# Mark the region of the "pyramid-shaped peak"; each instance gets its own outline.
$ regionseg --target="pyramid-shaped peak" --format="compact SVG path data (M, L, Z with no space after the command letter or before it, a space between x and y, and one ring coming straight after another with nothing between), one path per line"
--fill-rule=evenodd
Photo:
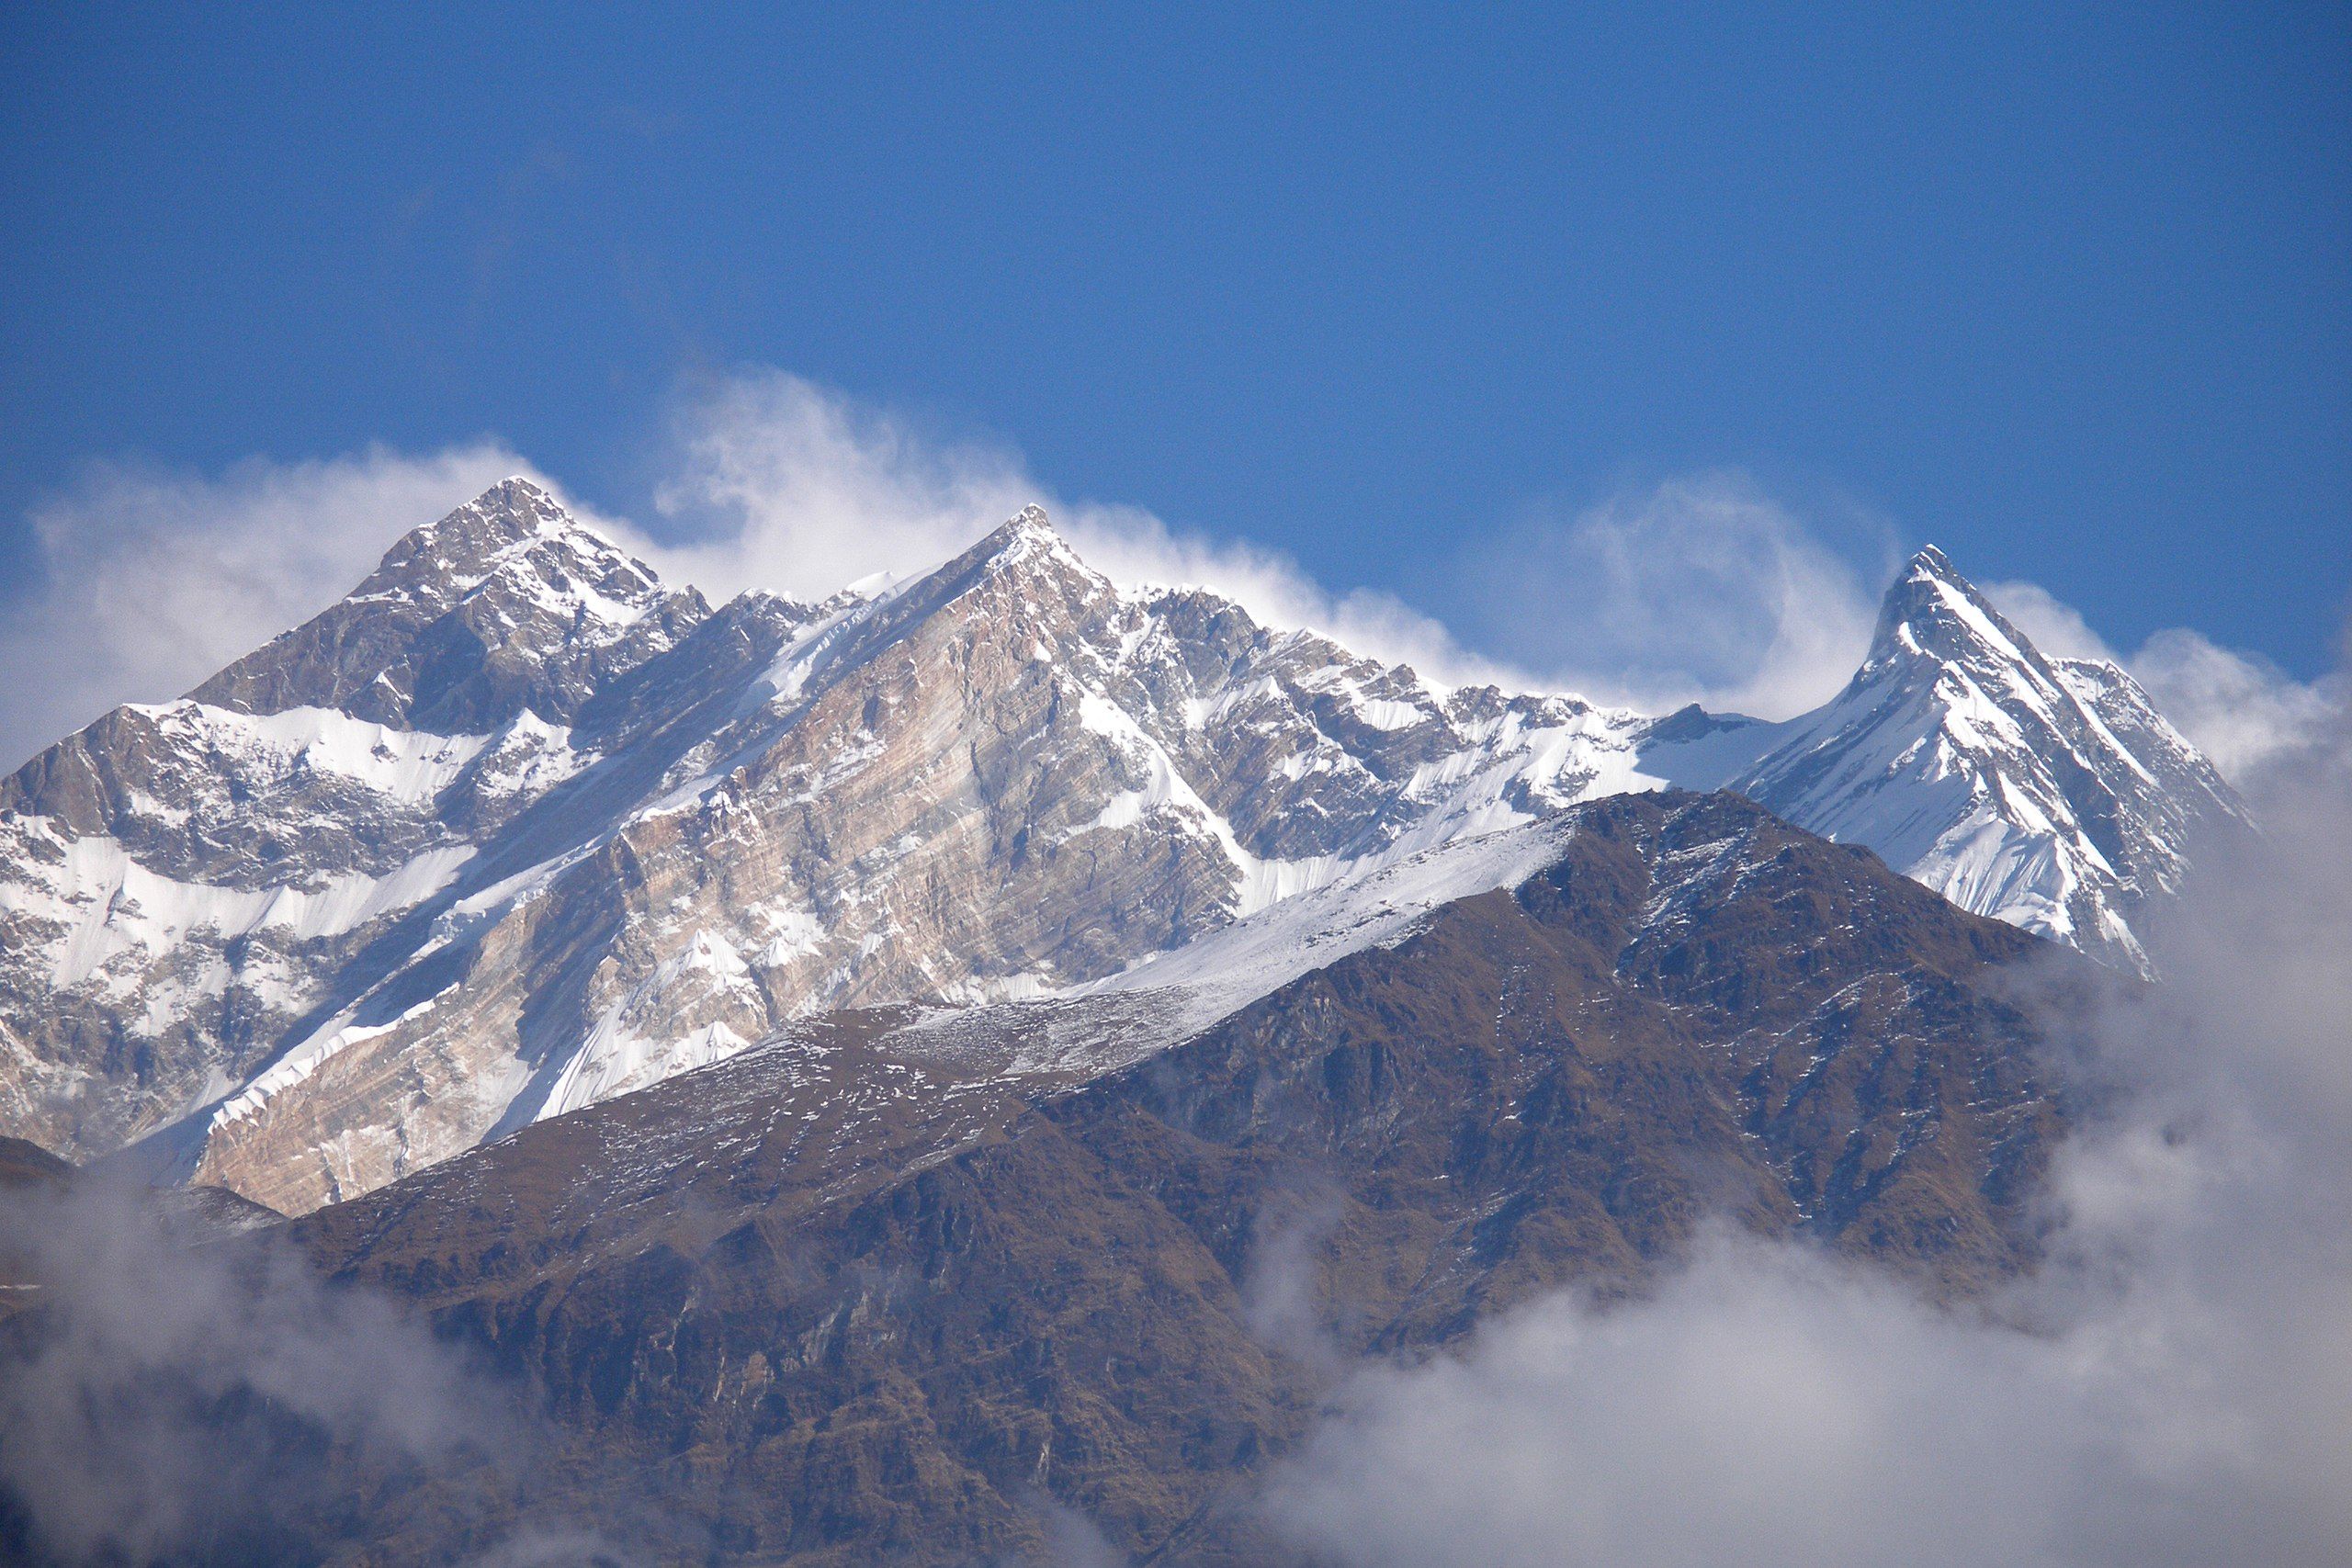
M1084 570L1084 564L1051 523L1043 506L1032 502L994 529L961 558L963 562L998 566L1051 559Z
M526 502L555 505L553 494L526 475L515 474L508 476L485 491L473 504L489 505Z
M1961 575L1949 558L1938 546L1928 544L1923 546L1911 556L1904 579L1931 579L1966 585L1966 580Z
M1085 601L1111 589L1110 581L1086 564L1051 525L1042 506L1029 505L901 592L906 605L944 604L989 581L1017 582L1023 595Z
M1939 547L1929 545L1916 551L1883 598L1871 654L1871 664L1894 658L1924 656L1940 660L1987 657L2008 662L2041 662L2029 639L2005 618Z
M526 476L514 475L498 482L430 527L435 531L462 527L466 522L479 520L513 538L554 528L578 525L552 493Z
M462 591L485 579L513 557L545 547L544 540L566 555L594 558L602 565L626 565L635 576L651 582L652 572L574 517L549 491L526 476L507 477L435 522L417 527L394 543L356 592L358 595L424 592L434 597Z
M989 536L990 540L1008 544L1023 539L1032 539L1050 544L1060 542L1060 536L1050 522L1047 513L1042 505L1032 502L998 527Z

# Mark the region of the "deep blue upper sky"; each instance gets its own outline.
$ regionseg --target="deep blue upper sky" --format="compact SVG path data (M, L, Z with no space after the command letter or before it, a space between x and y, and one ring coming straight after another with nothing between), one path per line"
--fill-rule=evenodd
M724 19L577 6L498 20L394 6L300 8L265 23L220 8L7 7L0 39L0 572L25 570L24 505L88 457L135 454L197 467L500 434L594 504L639 511L663 400L698 371L762 362L1012 441L1064 493L1141 503L1181 525L1286 547L1328 582L1417 592L1416 560L1547 498L1587 501L1634 476L1743 465L1780 493L1850 495L1983 578L2037 578L2120 643L2185 623L2312 673L2324 664L2352 578L2352 16L2344 6L2069 6L1481 9L861 7Z

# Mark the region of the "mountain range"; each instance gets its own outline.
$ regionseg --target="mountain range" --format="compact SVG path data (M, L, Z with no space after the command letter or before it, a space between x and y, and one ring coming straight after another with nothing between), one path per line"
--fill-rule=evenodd
M988 1032L1008 1083L1068 1086L1132 1067L1364 944L1395 943L1441 906L1524 883L1558 847L1542 833L1593 802L1655 790L1728 791L1821 838L1865 849L1951 903L2133 973L2148 967L2135 928L2181 881L2198 835L2245 822L2230 787L2115 664L2045 658L1935 550L1921 551L1890 589L1865 662L1828 704L1781 724L1690 709L1657 717L1562 694L1439 686L1307 631L1270 628L1204 588L1122 588L1088 567L1034 507L933 571L810 604L755 591L719 606L673 586L519 478L399 541L352 594L169 704L119 707L0 784L0 1129L82 1161L105 1156L175 1183L221 1187L288 1214L349 1201L526 1128L803 1034L823 1019L888 1009L925 1037Z
M714 607L514 479L399 541L352 594L169 704L119 707L0 781L0 1386L40 1393L50 1425L94 1433L85 1469L138 1455L143 1485L195 1475L126 1552L199 1562L1309 1563L1263 1492L1356 1367L1450 1351L1513 1307L1568 1289L1605 1302L1645 1292L1712 1225L1804 1241L1952 1303L1990 1297L2036 1266L2047 1238L2044 1175L2083 1102L2064 1047L2076 1005L2149 977L2143 936L2211 836L2252 830L2232 790L2114 665L2046 658L1936 550L1897 575L1860 669L1826 705L1791 720L1627 711L1563 694L1440 686L1194 587L1116 585L1030 509L938 568L808 604L755 592ZM167 1356L76 1277L85 1224L143 1292L188 1272ZM51 1507L20 1484L27 1437L0 1419L0 1555L70 1561ZM384 1303L428 1323L437 1348L394 1351ZM287 1397L289 1364L333 1397Z

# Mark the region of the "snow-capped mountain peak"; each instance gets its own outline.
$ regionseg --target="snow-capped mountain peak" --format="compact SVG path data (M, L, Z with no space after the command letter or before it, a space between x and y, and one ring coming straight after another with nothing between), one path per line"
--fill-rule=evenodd
M1565 696L1435 688L1313 634L1266 627L1210 590L1116 589L1030 507L936 569L806 604L751 592L714 611L570 516L545 490L518 478L398 542L354 594L162 709L119 709L0 784L0 1128L91 1155L165 1126L182 1172L292 1210L364 1190L517 1126L707 1064L814 1012L892 1003L996 1003L1093 987L1306 894L1335 920L1418 857L1662 781L1737 788L1803 826L1871 848L1961 904L2132 964L2132 910L2177 881L2188 827L2228 794L2120 671L2041 659L1937 552L1923 552L1893 588L1871 659L1830 705L1783 726L1688 713L1661 721Z
M198 701L256 714L305 706L344 709L365 718L436 732L484 733L526 709L558 724L601 682L669 647L709 612L697 592L666 588L652 570L569 514L544 489L516 477L396 542L369 576L345 599L210 678L190 694Z
M1966 907L2143 972L2148 964L2132 919L2148 901L2178 886L2189 841L2202 827L2243 822L2243 810L2226 783L2161 716L2128 675L2109 663L2049 660L1932 546L1915 555L1886 592L1869 654L1849 685L1823 707L1787 722L1705 728L1681 716L1658 729L1644 765L1690 787L1732 787L1815 833L1874 848L1888 863Z
M481 583L518 555L544 543L572 554L617 554L610 543L573 517L549 493L524 477L508 478L441 519L411 531L390 547L375 570L347 597L363 600L379 596L432 597L447 604Z
M1917 552L1885 594L1865 669L1910 656L1951 660L1994 660L2030 667L2041 665L2041 657L1936 547L1928 546Z
M1052 549L1058 546L1066 548L1046 509L1040 503L1031 502L991 532L984 545L993 552L1019 544L1028 547Z
M1120 595L1112 581L1085 562L1054 526L1043 507L1033 503L962 552L916 581L908 597L929 609L957 600L987 584L1010 585L1010 604L1023 620L1045 626L1101 616Z

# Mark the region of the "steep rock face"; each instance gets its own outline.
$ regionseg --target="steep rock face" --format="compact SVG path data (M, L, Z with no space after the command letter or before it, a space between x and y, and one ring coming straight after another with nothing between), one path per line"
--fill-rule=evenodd
M2186 848L2199 832L2244 825L2243 807L2214 769L2169 726L2130 676L2109 662L2046 659L1933 548L1919 552L1888 592L1868 658L1843 693L1816 711L1778 726L1688 714L1662 722L1644 753L1644 765L1689 787L1731 787L1818 834L1871 847L1895 866L1960 904L2144 974L2147 963L2132 920L2150 901L2174 892L2187 869Z
M565 517L541 491L516 479L401 544L354 595L170 705L119 707L0 783L0 1125L80 1155L100 1154L234 1089L273 1055L392 920L452 883L496 834L541 796L595 761L570 727L582 692L669 647L707 614L698 595L662 592L645 570Z
M608 545L518 479L401 541L353 596L166 706L121 708L0 784L0 1123L85 1159L144 1136L142 1161L294 1212L366 1190L503 1133L711 1062L809 1015L913 1001L965 1006L1086 990L1290 900L1664 778L1737 787L1831 836L1867 844L1962 904L2130 961L2128 911L2177 879L2188 827L2229 803L2225 788L2117 671L2042 661L1935 557L1897 585L1871 661L1837 703L1788 727L1687 714L1659 722L1565 697L1437 688L1306 632L1273 632L1203 590L1121 590L1084 566L1034 508L932 573L816 605L751 592L714 611Z
M630 1540L628 1476L729 1561L959 1562L1039 1550L1046 1499L1084 1513L1124 1552L1189 1562L1282 1560L1233 1502L1310 1420L1337 1356L1443 1346L1511 1303L1569 1283L1633 1287L1710 1212L1888 1261L1949 1292L1982 1287L2031 1254L2026 1199L2064 1118L2013 984L2018 964L2061 956L2013 929L1967 915L1859 852L1813 840L1734 796L1624 796L1567 810L1548 859L1511 886L1458 900L1284 986L1201 1034L1103 1076L1023 1069L1013 1018L1069 1001L989 1009L1002 1027L949 1034L896 1014L840 1015L709 1068L544 1124L302 1223L297 1234L328 1269L408 1293L496 1361L543 1384L565 1434L560 1459L428 1483L377 1516L400 1551L429 1557L480 1544L472 1520L543 1510Z
M1625 784L1636 719L1566 699L1435 693L1305 634L1273 635L1209 594L1122 592L1086 568L1033 512L928 576L746 641L769 658L714 678L703 634L635 670L622 685L724 694L650 741L632 741L563 794L572 841L545 837L537 861L503 848L413 922L414 956L314 1030L208 1120L192 1172L295 1211L369 1188L531 1118L565 1111L726 1055L808 1012L919 998L969 1004L1096 981L1286 897Z

